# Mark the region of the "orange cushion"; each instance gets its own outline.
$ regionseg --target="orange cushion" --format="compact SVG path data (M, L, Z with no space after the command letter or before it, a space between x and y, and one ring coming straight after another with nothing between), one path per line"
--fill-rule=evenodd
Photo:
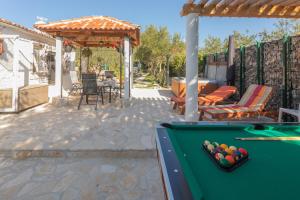
M206 103L205 104L201 103L201 101L205 102L220 102L224 100L229 98L231 96L237 91L236 87L230 86L222 86L216 90L210 94L209 94L204 97L198 97L198 101L200 105L206 105ZM185 101L185 97L179 97L173 96L172 98L171 96L171 101L173 101L179 103L184 103ZM208 105L212 105L213 104L209 103Z
M212 93L206 96L206 98L210 99L214 101L222 101L228 98L234 94L237 90L237 88L232 86L222 86L216 90Z

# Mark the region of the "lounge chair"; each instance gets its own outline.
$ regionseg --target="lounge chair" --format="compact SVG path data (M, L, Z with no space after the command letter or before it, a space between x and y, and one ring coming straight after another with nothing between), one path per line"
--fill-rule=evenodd
M101 89L98 89L97 80L96 74L82 74L82 81L83 87L80 100L78 106L78 110L79 110L84 96L86 96L86 103L89 104L89 100L88 99L90 95L95 95L96 97L95 111L96 110L97 110L98 101L99 97L100 94L102 99L102 105L103 103L103 91L101 86Z
M207 120L231 120L255 117L260 115L264 109L272 94L272 88L267 86L259 85L250 85L246 92L241 99L237 104L222 105L216 106L204 106L199 108L200 112L200 119Z
M199 106L217 105L222 103L234 94L236 93L237 89L236 87L232 86L222 86L210 94L203 96L199 96L198 98L198 102ZM180 112L180 114L184 114L185 110L185 97L172 97L171 99L174 103L173 109L175 109L179 108Z

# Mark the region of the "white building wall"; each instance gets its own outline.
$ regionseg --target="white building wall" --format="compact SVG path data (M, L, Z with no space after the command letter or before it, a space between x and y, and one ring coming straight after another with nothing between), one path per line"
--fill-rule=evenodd
M33 73L33 42L28 40L25 40L21 38L19 42L20 47L19 52L19 64L18 83L18 87L22 87L24 86L31 85L30 83L30 79L32 79Z
M5 54L4 52L1 56L0 54L0 89L12 88L12 79L13 71L12 73L13 59L13 45L14 47L13 39L4 39L4 44Z
M220 85L224 85L226 84L226 80L227 66L225 65L217 65L219 66L213 65L207 65L206 71L207 77L210 80L216 80L219 86Z
M4 53L0 57L0 89L9 88L13 87L12 71L13 61L13 57L14 37L20 37L19 43L20 47L19 51L20 55L20 63L19 61L20 67L18 77L18 87L29 85L44 83L46 83L49 81L43 77L39 77L33 70L34 56L34 43L39 43L44 44L47 49L51 48L55 43L54 39L29 33L25 31L12 27L0 25L0 33L1 33L0 37L4 39Z

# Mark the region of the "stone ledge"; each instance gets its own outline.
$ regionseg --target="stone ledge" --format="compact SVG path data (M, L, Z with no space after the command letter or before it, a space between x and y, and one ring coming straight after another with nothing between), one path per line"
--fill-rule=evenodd
M156 150L151 149L147 150L116 150L104 149L102 150L0 150L0 157L11 158L19 160L23 160L25 159L38 157L53 158L90 158L101 157L120 158L118 157L127 158L153 158L157 157Z

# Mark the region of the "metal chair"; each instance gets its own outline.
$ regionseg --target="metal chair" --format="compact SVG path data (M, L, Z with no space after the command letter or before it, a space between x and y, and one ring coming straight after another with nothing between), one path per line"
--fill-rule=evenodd
M96 103L95 110L97 110L98 101L99 99L99 95L101 95L102 103L102 104L104 103L103 98L103 92L101 86L99 90L99 88L97 84L97 79L96 74L82 74L82 84L83 86L81 96L78 107L78 111L79 110L84 96L86 96L86 103L89 104L88 97L89 99L89 95L96 95Z

